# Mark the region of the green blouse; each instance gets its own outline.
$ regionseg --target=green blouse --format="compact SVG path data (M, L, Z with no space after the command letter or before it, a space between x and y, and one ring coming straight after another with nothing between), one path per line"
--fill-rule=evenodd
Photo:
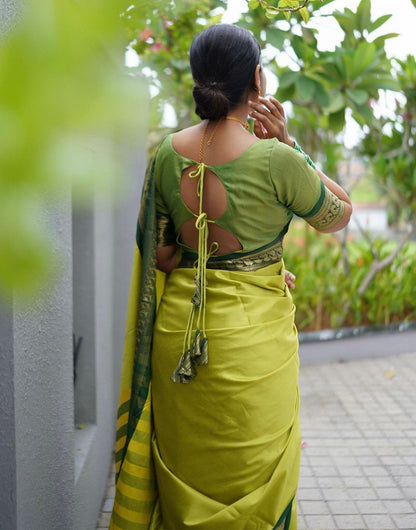
M294 214L305 219L309 224L319 230L330 228L343 217L345 208L343 202L324 186L317 173L308 163L301 153L274 138L256 141L239 157L225 164L213 165L206 165L222 182L227 194L227 204L225 212L215 220L216 224L232 233L241 243L242 249L234 254L251 252L268 246L283 238ZM158 219L158 246L180 243L178 235L184 222L195 216L185 204L180 193L180 184L183 170L198 163L175 152L172 143L172 133L162 141L157 153L155 165L156 203Z

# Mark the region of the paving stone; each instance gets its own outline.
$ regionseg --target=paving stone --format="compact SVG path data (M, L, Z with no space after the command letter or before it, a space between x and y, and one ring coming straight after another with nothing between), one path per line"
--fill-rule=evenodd
M398 484L394 478L386 476L372 476L368 477L369 482L370 481L371 485L375 487L375 488L382 487L380 488L387 487L396 487Z
M416 499L416 485L415 483L415 487L411 488L404 487L400 489L402 489L404 498L408 500L412 500ZM416 478L415 481L416 483Z
M371 451L371 449L364 447L355 448L343 447L334 447L327 450L330 455L334 457L337 456L348 456L352 454L368 454L368 451ZM353 451L357 451L359 453L357 453Z
M399 466L397 465L392 465L387 467L390 475L397 476L415 476L415 472L410 466L406 465Z
M400 456L384 456L380 457L381 462L382 461L383 465L392 466L396 466L408 464L411 463L406 461L406 458L410 458L412 457L408 457L404 458Z
M367 487L371 486L369 480L365 477L344 477L343 479L345 483L345 485L349 488L361 488Z
M362 530L365 528L363 518L359 515L334 515L334 517L337 527L342 530Z
M343 486L343 482L341 478L342 477L319 477L318 479L318 483L319 487L323 489L328 488L342 488Z
M363 515L366 526L362 528L367 528L371 530L395 530L398 528L388 515L381 515L373 514L371 515Z
M322 500L323 498L323 492L318 488L299 488L297 494L297 498L303 501L304 500Z
M313 477L303 477L301 472L299 482L299 487L306 488L313 488L318 486L318 484L317 480Z
M384 446L374 448L374 451L377 455L382 456L396 456L399 454L398 453L397 449L391 446L387 445L382 445ZM400 454L403 454L402 450Z
M333 500L340 500L340 501L344 500L348 500L350 497L350 493L348 489L346 488L326 488L322 490L324 499L328 501Z
M377 500L367 501L363 501L357 500L356 503L359 513L364 514L383 514L387 513L387 509L384 505L382 501Z
M365 447L352 448L351 451L353 455L360 456L370 456L374 455L374 452L372 448L363 446Z
M377 492L378 497L382 500L399 500L403 499L403 493L401 489L399 488L377 488L376 492Z
M358 466L339 466L338 471L339 469L339 474L344 477L361 477L365 476L365 473L363 472L363 468L362 468Z
M339 501L328 501L329 508L331 513L335 515L342 515L357 514L358 512L356 507L353 501L343 500Z
M357 488L355 489L350 489L349 494L350 498L353 500L376 500L379 498L376 491L372 488Z
M322 466L320 467L316 466L312 466L313 475L319 478L322 477L339 477L340 473L335 467L331 466Z
M306 448L304 450L304 454L309 456L310 455L314 455L319 456L321 455L325 456L329 455L327 449L319 446L318 447L313 445L313 443L310 443L306 442L307 444Z
M415 452L415 450L414 446L408 447L401 447L397 449L397 453L404 457L407 456L414 456Z
M363 465L362 470L365 476L371 477L372 476L388 476L389 474L388 470L385 468L381 466L364 466Z
M314 477L313 469L305 462L301 464L301 473L302 477L306 478L310 477L309 478Z
M302 515L298 515L298 530L310 530L306 527L306 523L304 517Z
M307 530L333 530L336 528L334 520L331 515L305 515L306 526Z
M416 479L415 476L397 476L399 477L395 477L398 484L402 487L415 487L416 483Z
M415 529L416 527L416 513L412 514L393 514L392 517L398 529L402 530L406 529Z
M328 514L330 513L328 504L324 501L313 501L306 500L304 501L298 501L302 508L302 512L305 516L310 515L315 515Z
M318 467L324 467L328 466L329 460L328 455L324 456L316 456L312 455L314 456L308 456L308 461L310 465Z
M384 505L385 505L387 509L389 514L409 514L414 513L414 510L412 506L409 501L403 500L384 500Z
M380 458L376 456L361 456L356 458L358 465L363 466L376 466L381 464Z

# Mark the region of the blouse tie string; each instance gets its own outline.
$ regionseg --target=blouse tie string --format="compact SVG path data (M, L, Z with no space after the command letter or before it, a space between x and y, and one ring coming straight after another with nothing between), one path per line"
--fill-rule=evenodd
M198 258L196 262L196 273L194 278L195 286L195 291L191 301L192 305L188 320L184 339L182 355L170 379L176 383L189 383L196 375L195 365L201 366L208 364L208 339L206 335L206 290L207 286L206 271L207 260L219 249L219 244L215 241L208 247L208 223L212 221L207 218L207 214L203 210L203 201L204 181L205 171L207 166L201 161L195 170L189 173L190 178L199 178L197 189L197 195L199 198L199 204L198 215L194 214L196 218L195 226L198 231ZM193 335L193 331L196 327L195 335Z

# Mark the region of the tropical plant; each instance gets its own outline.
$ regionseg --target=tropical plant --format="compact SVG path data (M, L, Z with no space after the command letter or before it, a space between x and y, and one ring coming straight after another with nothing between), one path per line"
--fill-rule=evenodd
M395 76L401 92L404 97L396 99L396 112L371 123L367 134L362 143L361 151L372 163L374 173L384 187L386 196L392 208L397 214L396 222L403 222L412 226L412 231L416 234L416 146L415 142L416 132L416 62L415 57L410 55L404 60L395 59Z
M371 282L363 292L359 290L374 262L373 250L364 239L351 239L347 242L349 259L350 275L345 275L342 265L342 248L336 236L320 234L309 228L307 232L308 242L305 238L305 231L296 223L289 234L285 244L285 262L292 271L296 272L297 280L293 296L296 307L296 322L300 331L309 331L335 327L369 325L387 325L399 322L416 320L416 300L414 296L414 285L416 281L416 270L414 266L416 242L407 242L402 249L377 275L377 282ZM388 260L396 248L396 243L377 238L373 242L372 246L381 260Z

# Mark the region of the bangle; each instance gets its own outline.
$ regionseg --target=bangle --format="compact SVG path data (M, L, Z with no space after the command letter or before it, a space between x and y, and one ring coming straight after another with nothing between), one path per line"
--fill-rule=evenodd
M305 153L296 141L294 138L293 141L294 143L293 148L296 150L304 156L308 164L314 169L316 169L316 167L314 163L311 159L309 155Z

